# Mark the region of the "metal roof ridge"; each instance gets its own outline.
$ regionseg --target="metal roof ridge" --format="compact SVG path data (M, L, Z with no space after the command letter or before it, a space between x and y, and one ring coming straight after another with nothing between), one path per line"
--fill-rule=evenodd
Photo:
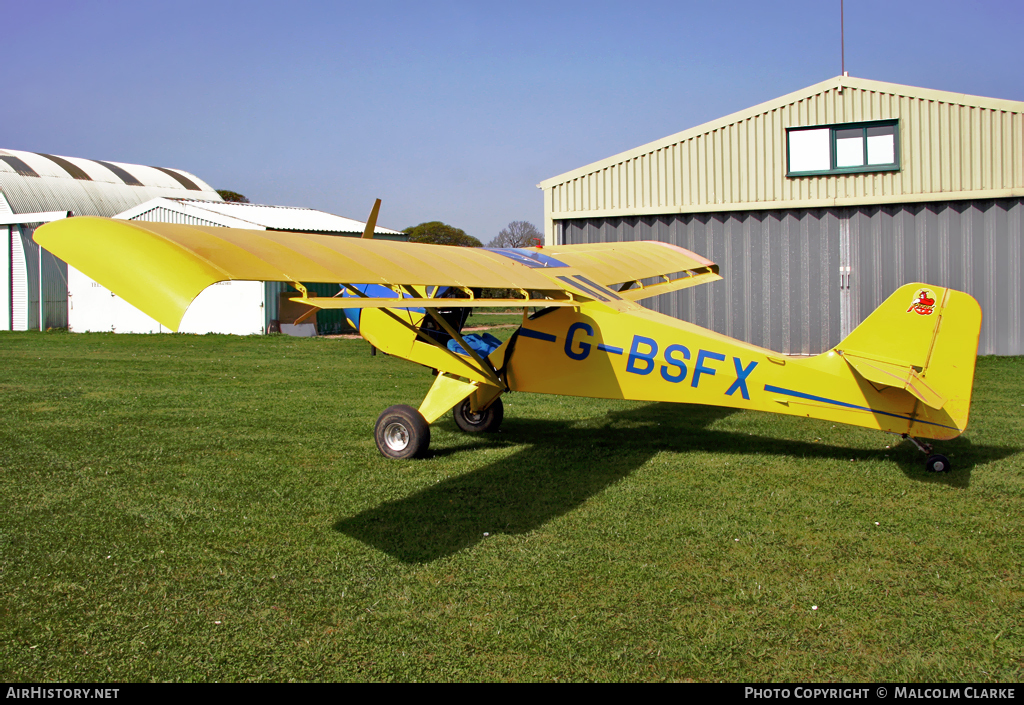
M328 212L306 207L288 206L268 204L252 203L244 203L233 201L211 201L186 197L176 198L169 199L184 202L191 202L207 204L219 204L233 207L237 206L244 207L259 207L298 210L314 211L324 213Z
M266 225L235 215L229 215L210 208L203 208L195 204L207 204L211 203L218 204L230 203L222 201L211 201L213 202L189 199L193 203L182 203L182 209L192 209L214 214L223 218L227 218L252 225L264 230L268 227ZM230 205L250 205L248 204L237 204L233 203ZM176 199L180 201L185 199Z
M858 77L840 77L843 86L864 90L883 91L905 96L975 107L982 107L1024 113L1024 101L1018 101L936 89L912 86Z

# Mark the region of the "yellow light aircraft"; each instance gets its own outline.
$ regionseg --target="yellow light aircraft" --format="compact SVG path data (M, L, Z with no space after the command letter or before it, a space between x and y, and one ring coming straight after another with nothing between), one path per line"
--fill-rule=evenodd
M207 286L225 280L284 281L298 290L291 300L309 306L308 316L321 309L341 309L364 338L380 350L436 370L436 377L418 410L404 405L387 408L376 423L375 437L380 453L392 458L422 457L430 442L430 424L452 409L457 426L468 432L496 431L503 419L502 393L523 391L586 397L706 404L817 418L901 434L928 455L926 466L931 471L949 470L949 461L920 439L952 439L967 425L981 318L979 304L966 293L924 284L903 285L833 350L813 357L785 356L652 311L636 303L646 298L721 279L716 265L692 252L661 242L633 242L510 249L465 248L373 240L377 202L362 239L312 234L248 230L77 217L41 226L35 233L39 244L174 331L190 303ZM512 307L523 310L522 326L506 341L460 332L469 310L480 307ZM337 297L316 297L301 282L341 283ZM484 289L512 291L507 298L484 298Z

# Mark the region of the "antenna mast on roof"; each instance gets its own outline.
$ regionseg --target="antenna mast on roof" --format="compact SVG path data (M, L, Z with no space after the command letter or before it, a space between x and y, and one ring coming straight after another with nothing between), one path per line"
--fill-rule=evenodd
M844 18L844 0L841 0L840 4L841 8L841 70L844 77L848 75L845 68L845 41Z

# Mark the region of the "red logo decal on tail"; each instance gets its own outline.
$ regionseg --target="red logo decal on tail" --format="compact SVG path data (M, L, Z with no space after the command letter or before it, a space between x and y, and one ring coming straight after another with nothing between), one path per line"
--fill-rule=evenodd
M907 311L908 313L912 311L920 315L931 315L935 308L935 295L930 289L920 289L915 295L915 297Z

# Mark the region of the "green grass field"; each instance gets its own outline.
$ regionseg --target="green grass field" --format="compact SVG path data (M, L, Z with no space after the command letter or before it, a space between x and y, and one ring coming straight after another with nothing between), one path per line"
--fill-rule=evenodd
M253 337L0 332L0 480L4 505L0 526L0 681L138 681L435 680L1020 681L1024 676L1024 521L1024 357L980 359L969 431L941 448L956 466L949 475L928 475L920 454L894 436L826 423L707 407L508 394L502 433L481 437L460 434L449 416L433 426L432 456L422 461L388 462L373 447L376 415L393 403L418 404L433 378L416 365L370 352L363 341Z

